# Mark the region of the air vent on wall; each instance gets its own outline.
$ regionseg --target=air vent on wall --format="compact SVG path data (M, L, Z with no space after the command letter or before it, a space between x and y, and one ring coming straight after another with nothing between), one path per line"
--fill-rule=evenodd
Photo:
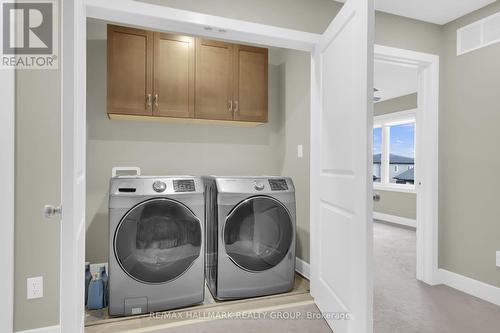
M457 30L457 55L461 55L481 48L487 46L500 42L500 12L463 27Z

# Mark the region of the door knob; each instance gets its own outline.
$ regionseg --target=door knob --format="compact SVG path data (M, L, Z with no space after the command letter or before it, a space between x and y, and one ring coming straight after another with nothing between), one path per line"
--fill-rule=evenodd
M43 209L44 217L48 219L56 216L60 216L62 213L62 208L61 206L45 205Z
M380 201L381 198L379 193L375 192L373 194L373 201L377 202Z

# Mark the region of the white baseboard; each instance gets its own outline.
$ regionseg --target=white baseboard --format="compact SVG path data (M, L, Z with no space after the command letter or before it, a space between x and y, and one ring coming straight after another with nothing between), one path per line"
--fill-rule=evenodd
M417 227L416 220L387 214L377 212L373 212L373 218L377 220L381 220L383 221L401 225L410 227L415 228Z
M438 277L441 283L458 290L489 302L500 306L500 288L495 286L490 285L456 273L442 269L438 269Z
M59 324L54 326L52 326L37 328L28 330L20 331L16 331L16 333L60 333L61 331Z
M310 279L310 264L297 257L296 258L296 263L295 268L296 272L305 277L308 279Z

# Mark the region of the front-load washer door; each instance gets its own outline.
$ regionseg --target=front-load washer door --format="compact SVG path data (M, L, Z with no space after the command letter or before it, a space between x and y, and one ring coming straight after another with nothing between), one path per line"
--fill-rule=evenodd
M224 243L226 252L233 262L240 267L249 271L263 271L271 268L280 263L287 254L293 241L293 235L294 231L291 217L285 206L280 202L272 197L264 196L255 196L247 199L239 203L227 216L223 232Z
M115 232L114 239L114 245L115 255L120 266L129 276L138 281L151 284L160 284L173 280L184 273L200 255L202 240L202 234L200 222L196 216L182 203L166 198L157 198L142 202L127 212L120 222Z

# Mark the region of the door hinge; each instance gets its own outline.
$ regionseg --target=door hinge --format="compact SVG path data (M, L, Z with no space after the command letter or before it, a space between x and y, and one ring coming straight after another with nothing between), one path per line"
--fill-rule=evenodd
M61 216L62 212L62 207L61 205L57 206L49 205L45 205L43 209L44 217L48 219L57 216Z

